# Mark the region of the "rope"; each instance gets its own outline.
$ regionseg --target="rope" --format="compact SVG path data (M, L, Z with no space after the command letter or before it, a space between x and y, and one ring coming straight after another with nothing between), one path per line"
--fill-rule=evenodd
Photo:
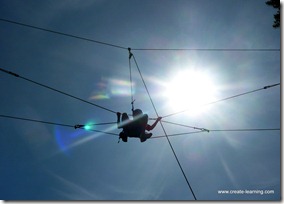
M112 110L99 105L93 103L80 98L67 93L54 88L48 86L32 80L24 77L12 72L8 71L4 69L0 68L0 71L25 80L32 83L40 86L51 90L59 93L64 95L75 99L80 101L97 107L102 109L116 114L116 112Z
M88 124L88 126L99 126L104 125L115 124L118 122L106 122L104 123L98 123L92 124ZM74 127L75 129L84 127L86 125L76 124Z
M178 164L183 175L190 190L195 200L197 200L197 199L191 186L181 165L173 147L168 137L165 129L161 121L160 122L161 126L169 144L171 149ZM148 89L141 72L135 57L133 54L133 58L135 62L137 68L143 83L146 90L149 98L154 109L157 117L159 117L159 115L156 108L151 96Z
M171 134L167 134L167 136L165 135L151 137L148 139L156 139L166 137L172 137L186 135L200 133L205 132L203 131L196 131L194 132L180 133Z
M131 101L132 109L131 109L133 114L134 110L134 101L135 101L133 97L133 90L132 77L132 73L131 62L131 58L133 55L131 52L131 48L128 48L129 54L129 65L130 79L131 94Z
M104 42L91 39L74 35L61 32L48 29L35 26L18 22L6 19L0 18L0 22L1 21L14 24L23 26L28 27L30 28L39 30L44 31L51 33L60 35L69 37L94 43L100 44L117 48L124 49L128 49L125 47L109 43Z
M209 130L205 128L202 128L193 126L185 125L181 124L168 121L166 121L162 120L162 122L175 125L179 126L186 127L199 130L209 132Z
M166 123L175 125L185 127L191 128L199 130L201 130L197 132L205 132L203 131L210 132L217 132L232 131L230 132L235 131L268 131L281 130L278 128L264 128L248 129L218 129L220 130L216 129L209 129L196 127L182 124L178 123L170 122L171 121L166 121L162 120L163 123ZM150 118L150 120L155 120L154 118ZM183 134L189 134L187 133L180 133Z
M211 132L241 132L264 131L279 131L282 129L278 128L258 128L256 129L230 129L208 130ZM169 137L182 136L192 134L201 133L205 131L196 131L194 132L188 132L182 133L170 134L166 135ZM148 139L154 139L166 137L167 136L163 135L161 136L155 136Z
M258 51L258 52L262 51L266 52L273 51L280 51L280 49L266 49L268 48L261 49L263 48L255 49L244 48L236 49L238 48L233 49L227 48L203 48L205 49L199 48L134 48L131 50L142 51L222 51L237 52L241 52L245 51L249 52Z
M253 52L257 51L258 52L262 51L265 52L276 51L280 51L280 49L278 49L270 48L272 49L266 48L251 49L247 48L219 48L134 48L131 50L144 51L220 51L239 52L248 51ZM36 26L6 19L0 18L0 21L13 24L22 26L51 33L69 37L94 43L100 44L126 50L129 49L123 46L113 44L100 41L74 35L61 32Z
M266 89L274 87L280 85L280 83L276 83L278 84L269 85L262 88L257 89L252 91L250 91L243 93L235 95L222 99L216 101L201 105L200 106L212 105L213 104L227 100L231 99L245 95L260 91ZM162 117L164 118L168 117L182 113L189 111L189 109L187 109L177 112L164 116Z
M1 113L0 117L5 118L20 120L25 121L40 123L51 125L54 125L73 128L75 127L73 125L58 123L46 121L39 120L26 118L21 117L17 117L13 116L3 115ZM99 130L89 129L89 131L98 132L98 133L102 133L110 135L115 135L117 136L118 134L107 132L101 131ZM77 128L81 129L85 129L82 127L77 127Z
M74 128L74 126L72 125L60 123L39 120L27 118L4 115L0 114L1 119L2 118L5 118L19 120L31 122L46 124L51 125L55 125L65 127ZM256 128L254 129L213 129L209 131L212 132L230 132L249 131L279 131L282 129L278 128ZM190 132L171 134L167 134L168 137L170 137L186 135L204 132L205 131L196 131L194 132ZM107 132L97 130L89 129L89 131L97 132L106 134L118 136L118 134ZM154 139L166 137L167 136L163 135L161 136L155 136L148 139ZM82 127L78 127L76 128L83 129L84 129L83 126ZM101 125L104 123L99 123L95 125ZM111 123L115 123L117 122L113 122Z
M282 129L278 128L257 128L255 129L222 129L216 130L218 129L209 130L212 132L232 132L247 131L278 131Z

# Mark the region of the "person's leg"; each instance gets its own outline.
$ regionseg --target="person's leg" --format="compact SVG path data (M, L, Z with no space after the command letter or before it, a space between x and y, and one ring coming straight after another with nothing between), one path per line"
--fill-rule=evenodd
M120 128L120 119L121 113L119 112L117 112L117 127Z
M152 133L145 133L145 132L141 134L140 137L140 141L143 142L144 142L152 136Z
M122 142L127 142L127 136L123 130L119 135L119 140L120 138L124 141Z
M128 126L127 122L129 121L129 117L128 117L127 113L123 113L122 116L121 127L123 127L123 131L119 134L120 138L125 142L127 142L128 132L129 132L128 130Z
M148 121L148 115L146 114L144 114L140 120L140 128L141 126L140 133L141 133L140 136L140 141L143 142L145 141L152 136L152 133L145 133L145 129L147 125Z
M119 124L119 128L125 128L126 127L129 120L129 118L127 114L125 113L123 113L121 118L121 122Z
M145 129L148 122L148 115L147 114L143 114L142 118L140 120L141 127L145 128L144 129L144 133L145 131Z
M122 116L122 121L126 121L130 119L129 118L127 114L128 113L123 113Z

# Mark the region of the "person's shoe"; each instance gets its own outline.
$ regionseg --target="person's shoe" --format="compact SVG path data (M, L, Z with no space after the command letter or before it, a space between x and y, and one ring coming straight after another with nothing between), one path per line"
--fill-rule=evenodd
M145 133L146 138L149 139L152 135L152 133Z
M123 142L127 142L127 137L124 132L122 132L119 134L119 138L121 138Z
M140 140L141 142L145 142L146 140L152 136L152 133L145 133L140 136Z

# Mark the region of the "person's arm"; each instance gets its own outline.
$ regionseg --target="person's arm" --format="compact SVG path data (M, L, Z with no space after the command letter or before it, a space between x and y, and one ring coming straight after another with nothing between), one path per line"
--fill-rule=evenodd
M150 131L154 129L159 121L163 118L162 117L158 117L155 122L151 125L148 125L147 123L146 130L149 131Z

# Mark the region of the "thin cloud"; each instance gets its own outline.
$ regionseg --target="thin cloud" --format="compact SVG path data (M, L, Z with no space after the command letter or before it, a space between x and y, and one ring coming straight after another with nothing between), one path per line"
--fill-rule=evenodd
M60 189L52 189L62 196L68 198L66 199L75 200L98 200L101 198L95 194L90 192L84 188L66 179L59 175L54 173L50 173L53 177L60 181L60 183L64 186L64 190Z

